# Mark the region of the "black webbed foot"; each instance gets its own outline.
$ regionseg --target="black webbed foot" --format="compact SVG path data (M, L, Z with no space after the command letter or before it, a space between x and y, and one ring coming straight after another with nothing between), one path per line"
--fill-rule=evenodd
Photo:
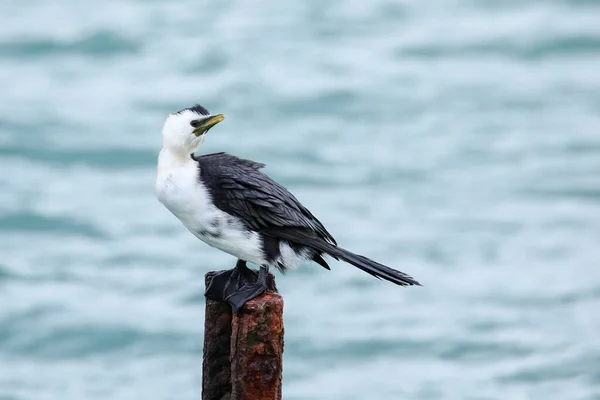
M267 284L268 270L265 266L261 266L256 279L254 282L249 282L244 285L235 292L227 296L227 300L231 306L234 312L238 313L242 308L246 302L258 296L267 290L268 286Z
M245 261L238 260L235 268L228 270L215 273L211 277L210 282L205 292L205 297L216 301L225 302L229 302L235 312L239 312L245 303L249 300L263 293L267 288L268 269L265 267L261 267L259 272L254 271L247 267Z

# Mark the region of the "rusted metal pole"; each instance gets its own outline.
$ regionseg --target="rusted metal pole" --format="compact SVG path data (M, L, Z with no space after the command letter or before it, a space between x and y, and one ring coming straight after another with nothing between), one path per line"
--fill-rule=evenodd
M282 400L281 383L284 327L283 322L283 299L277 292L273 276L269 275L269 290L261 295L247 302L239 315L232 315L231 309L227 303L221 303L206 299L205 335L203 367L203 400ZM209 272L206 277L207 285L211 277Z
M205 316L205 324L203 358L202 391L202 400L230 400L231 386L230 348L230 341L232 329L232 310L229 304L206 299ZM205 275L205 284L208 288L212 272Z
M268 292L246 303L240 315L233 315L231 343L231 356L232 400L282 400L281 383L283 343L283 299L279 294Z

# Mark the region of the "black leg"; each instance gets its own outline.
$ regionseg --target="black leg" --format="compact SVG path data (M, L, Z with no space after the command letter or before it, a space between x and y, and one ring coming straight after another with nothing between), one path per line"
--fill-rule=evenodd
M241 287L245 283L242 279L247 278L252 279L250 275L254 272L246 266L246 262L242 260L238 260L236 264L235 268L214 273L205 292L205 296L208 298L216 301L225 302L228 295L232 294Z
M267 283L268 273L269 275L268 266L261 266L256 279L254 282L249 282L244 285L235 292L227 296L227 300L230 304L234 312L238 313L246 302L258 296L267 290L268 286Z
M205 292L205 297L216 301L225 302L229 302L235 312L239 312L245 303L249 300L263 293L267 288L268 267L262 265L258 273L247 267L246 262L239 259L234 269L219 272L214 274Z
M255 282L258 276L257 272L247 267L246 261L240 260L238 260L235 267L240 273L245 280L245 282Z

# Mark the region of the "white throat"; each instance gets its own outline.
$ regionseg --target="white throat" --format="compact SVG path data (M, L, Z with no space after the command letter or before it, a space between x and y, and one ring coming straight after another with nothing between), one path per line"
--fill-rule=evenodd
M185 149L168 147L163 147L159 153L157 168L157 175L165 174L174 169L185 168L189 168L197 163L191 158L191 153L188 153Z

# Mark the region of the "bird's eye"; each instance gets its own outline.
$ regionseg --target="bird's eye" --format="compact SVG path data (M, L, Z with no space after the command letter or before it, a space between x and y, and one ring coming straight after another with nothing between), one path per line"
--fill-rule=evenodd
M191 126L195 128L199 126L200 124L201 123L197 120L192 120L190 123Z

